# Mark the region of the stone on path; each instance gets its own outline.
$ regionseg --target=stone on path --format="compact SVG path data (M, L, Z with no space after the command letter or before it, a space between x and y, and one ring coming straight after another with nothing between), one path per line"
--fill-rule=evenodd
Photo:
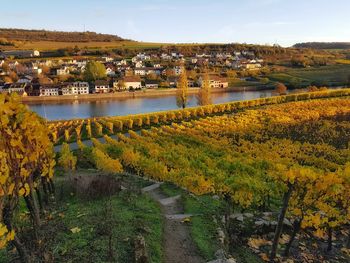
M170 205L176 203L177 200L181 198L181 195L177 195L177 196L166 198L159 200L160 204L164 206Z
M157 184L153 184L149 186L142 188L141 191L143 193L149 192L154 190L160 187L160 183L155 183Z
M170 220L181 220L194 216L191 214L174 214L172 215L165 215L166 218Z

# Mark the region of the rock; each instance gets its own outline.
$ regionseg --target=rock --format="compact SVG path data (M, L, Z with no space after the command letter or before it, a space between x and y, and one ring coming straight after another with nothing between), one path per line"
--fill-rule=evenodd
M217 231L218 237L218 239L222 245L223 244L225 243L225 235L224 231L220 228L218 228Z
M234 263L238 262L233 258L230 258L226 259L227 258L223 259L217 259L212 261L206 262L209 263Z
M146 243L144 238L142 235L138 235L135 240L134 243L135 261L137 263L145 263L149 262L148 257L146 251Z
M226 219L224 215L221 219L221 223L224 224L226 223Z
M251 213L244 213L243 215L246 217L251 218L255 216Z
M192 214L175 214L171 215L165 215L166 218L172 220L184 220L184 219L192 217Z
M268 223L272 226L277 226L278 222L277 224L277 221L271 221Z
M221 198L217 195L215 195L211 197L215 200L219 200Z
M214 255L217 259L226 259L225 252L223 249L220 249L216 251Z
M240 216L235 219L242 222L244 221L244 219L243 215Z
M270 222L266 220L262 219L255 221L255 225L259 226L266 225L270 225Z
M233 219L243 216L243 214L241 213L233 213L235 214L231 214L230 217L232 219Z
M263 217L268 218L272 217L273 213L271 212L263 212Z
M142 188L141 191L142 192L144 193L152 191L160 187L160 185L161 184L158 183Z
M220 249L216 251L215 254L216 259L212 261L208 262L209 263L236 263L236 260L232 257L231 256L229 257L226 256L226 252L222 249Z
M291 227L293 226L291 222L289 222L291 221L286 218L285 217L283 222L286 226L287 225Z

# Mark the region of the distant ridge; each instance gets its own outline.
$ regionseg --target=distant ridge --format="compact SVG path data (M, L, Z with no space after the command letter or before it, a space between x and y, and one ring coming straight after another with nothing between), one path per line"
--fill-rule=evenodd
M293 46L293 47L298 48L303 48L322 49L350 49L350 42L306 42L304 43L298 43Z
M87 32L68 32L60 31L38 30L31 30L11 28L0 28L0 38L6 39L8 41L46 41L69 42L108 42L123 41L124 39L116 35L104 34L86 31Z

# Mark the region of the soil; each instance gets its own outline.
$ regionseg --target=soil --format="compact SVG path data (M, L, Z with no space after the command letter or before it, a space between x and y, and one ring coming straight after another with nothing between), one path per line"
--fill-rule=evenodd
M163 242L164 252L164 263L200 263L206 261L200 257L196 247L191 237L190 232L190 227L180 219L174 219L173 217L169 218L166 216L173 215L178 215L178 218L181 218L184 212L183 206L180 199L176 198L170 204L162 205L160 200L168 198L165 194L163 194L159 188L157 188L149 192L150 195L153 199L158 201L161 205L164 218L164 238Z

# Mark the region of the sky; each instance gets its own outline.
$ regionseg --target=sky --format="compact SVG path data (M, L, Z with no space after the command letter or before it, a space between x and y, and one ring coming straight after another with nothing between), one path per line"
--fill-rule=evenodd
M62 0L58 1L42 0L0 0L0 27L5 28L44 29L50 30L69 31L92 31L119 35L124 38L140 41L170 43L241 43L264 44L279 44L283 46L290 46L299 42L326 41L335 41L350 42L350 19L348 19L350 7L350 0L186 0Z

